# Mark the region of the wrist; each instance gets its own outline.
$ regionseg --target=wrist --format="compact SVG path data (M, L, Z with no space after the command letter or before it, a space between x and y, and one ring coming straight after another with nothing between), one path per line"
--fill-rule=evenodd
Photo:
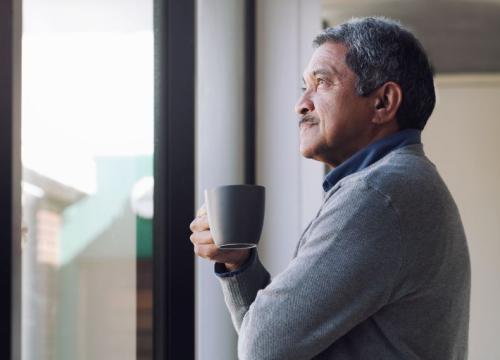
M228 263L224 263L225 266L227 270L231 272L236 270L241 267L242 264Z
M232 272L238 269L244 265L249 259L251 252L250 250L246 250L243 254L241 258L242 259L234 262L226 263L224 263L224 264L227 270Z

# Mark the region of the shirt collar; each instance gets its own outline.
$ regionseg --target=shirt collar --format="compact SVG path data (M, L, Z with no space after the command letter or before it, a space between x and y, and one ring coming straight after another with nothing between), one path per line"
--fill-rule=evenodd
M323 188L325 192L329 191L338 181L345 177L361 170L369 166L379 160L392 151L398 148L413 144L421 144L421 131L416 129L404 129L370 144L357 152L338 166L330 171L326 176L323 183Z

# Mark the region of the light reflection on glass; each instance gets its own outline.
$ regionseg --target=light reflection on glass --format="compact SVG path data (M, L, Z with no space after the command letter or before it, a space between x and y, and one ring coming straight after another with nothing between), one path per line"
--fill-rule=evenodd
M153 99L153 29L118 31L95 31L91 28L86 31L28 31L23 34L22 150L23 172L23 221L24 229L22 283L22 360L69 359L152 359L152 289Z

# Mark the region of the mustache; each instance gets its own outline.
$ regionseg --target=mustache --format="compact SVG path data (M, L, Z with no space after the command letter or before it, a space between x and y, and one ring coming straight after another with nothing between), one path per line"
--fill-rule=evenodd
M309 122L317 124L319 121L320 120L316 117L310 114L306 114L301 117L298 125L299 125L300 128L300 125L304 123Z

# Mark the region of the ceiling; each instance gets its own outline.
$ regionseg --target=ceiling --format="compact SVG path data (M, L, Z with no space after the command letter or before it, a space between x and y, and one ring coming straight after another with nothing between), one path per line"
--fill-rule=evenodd
M500 72L500 0L488 1L416 0L322 0L322 16L325 23L329 26L335 25L357 16L381 15L400 20L405 25L414 31L426 49L437 73L482 73Z

